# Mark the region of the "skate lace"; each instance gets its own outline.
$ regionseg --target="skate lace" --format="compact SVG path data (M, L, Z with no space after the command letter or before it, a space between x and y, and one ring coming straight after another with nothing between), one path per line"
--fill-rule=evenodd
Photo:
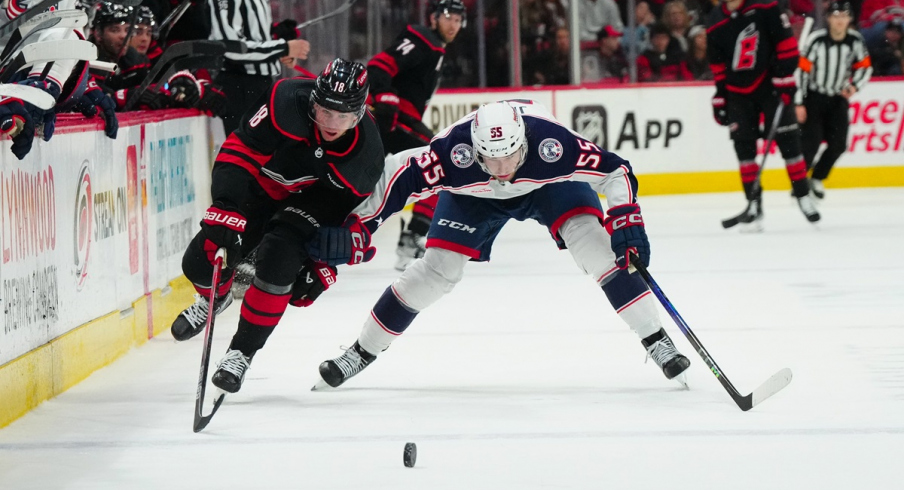
M245 371L250 365L250 363L240 350L229 350L224 358L218 363L218 369L221 369L231 373L240 378L243 377Z
M198 294L195 294L195 303L181 313L192 325L200 325L206 321L208 314L208 300L202 297Z
M678 355L678 353L674 346L669 339L663 339L654 343L654 344L647 348L647 356L645 362L652 358L657 365L661 368L666 362Z
M342 372L345 378L353 376L362 370L365 363L360 355L354 347L345 347L345 353L334 361L337 366Z

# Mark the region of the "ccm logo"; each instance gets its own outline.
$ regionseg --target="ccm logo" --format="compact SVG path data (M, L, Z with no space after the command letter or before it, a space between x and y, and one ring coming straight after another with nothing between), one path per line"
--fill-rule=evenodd
M464 231L470 233L474 233L477 229L461 223L445 219L441 219L437 222L441 226L446 226L453 229Z
M643 217L639 214L631 214L629 215L621 216L615 219L611 222L611 226L612 230L617 230L626 226L643 225Z
M207 211L204 217L204 221L207 222L214 223L237 229L244 230L246 224L246 220L233 215L224 214L211 211Z

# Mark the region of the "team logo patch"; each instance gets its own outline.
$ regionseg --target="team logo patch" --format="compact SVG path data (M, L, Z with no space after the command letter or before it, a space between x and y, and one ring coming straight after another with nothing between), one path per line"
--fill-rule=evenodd
M466 168L472 165L475 161L473 148L469 144L462 143L455 146L450 153L450 157L454 165L460 168Z
M322 158L324 152L322 148L318 147L316 151L315 152L315 157L318 158Z
M549 163L557 161L563 156L563 146L558 140L551 138L547 138L540 143L538 149L541 159Z

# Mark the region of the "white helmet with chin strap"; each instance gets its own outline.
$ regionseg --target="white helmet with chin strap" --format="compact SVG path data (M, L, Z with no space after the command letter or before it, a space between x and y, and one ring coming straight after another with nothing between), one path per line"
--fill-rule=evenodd
M484 164L483 157L492 158L503 158L521 150L520 160L515 170L524 163L527 153L526 143L525 124L517 109L512 106L507 102L502 101L483 105L477 110L471 125L471 136L478 163L486 173L493 175Z

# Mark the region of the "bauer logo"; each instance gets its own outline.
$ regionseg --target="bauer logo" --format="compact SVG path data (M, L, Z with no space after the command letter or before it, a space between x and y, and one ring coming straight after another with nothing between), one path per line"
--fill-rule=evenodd
M582 105L574 108L572 112L572 128L582 136L592 142L604 149L608 149L608 139L607 118L606 109L600 105Z
M454 165L460 168L466 168L470 166L475 162L473 149L470 145L463 143L454 146L450 154L450 158Z
M93 234L94 213L93 208L93 199L90 173L87 159L82 165L77 182L76 200L74 211L74 260L77 290L81 290L87 279L90 250Z
M538 150L541 159L549 163L557 162L563 155L563 146L558 140L551 138L547 138L540 143Z

